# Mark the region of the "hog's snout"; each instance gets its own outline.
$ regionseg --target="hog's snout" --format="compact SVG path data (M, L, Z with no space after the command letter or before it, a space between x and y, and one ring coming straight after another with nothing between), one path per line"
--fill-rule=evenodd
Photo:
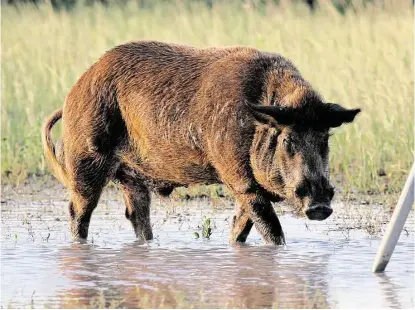
M320 199L331 201L334 195L334 189L326 178L322 178L319 182L313 182L306 179L298 186L296 187L295 192L296 197L300 198L300 199L304 198L308 196L313 197L317 197Z
M324 220L329 217L332 213L333 212L332 208L328 205L322 204L316 204L309 206L305 211L306 216L311 220Z

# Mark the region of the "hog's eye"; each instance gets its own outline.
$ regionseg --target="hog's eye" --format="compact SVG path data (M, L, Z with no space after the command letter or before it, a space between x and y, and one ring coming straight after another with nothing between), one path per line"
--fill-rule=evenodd
M292 141L290 137L285 137L283 140L284 145L286 146L290 146L292 143Z
M291 138L290 137L286 137L285 139L284 137L283 143L286 149L291 156L295 155L294 154L294 144Z

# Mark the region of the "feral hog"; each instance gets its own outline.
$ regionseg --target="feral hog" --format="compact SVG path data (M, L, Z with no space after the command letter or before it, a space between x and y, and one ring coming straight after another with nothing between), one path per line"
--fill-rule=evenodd
M254 224L266 243L284 244L284 236L280 223L270 201L290 200L297 210L302 210L309 219L323 220L333 213L330 205L334 192L329 180L328 157L329 129L353 121L360 109L346 109L337 104L325 103L290 61L277 54L263 52L247 47L212 48L202 49L179 45L147 41L139 41L118 46L103 55L78 81L67 96L64 106L47 119L42 133L45 156L51 165L54 175L69 189L71 196L69 206L71 234L78 238L86 238L92 212L97 204L104 186L111 180L119 182L125 198L127 218L131 221L137 237L148 240L153 237L150 221L150 192L154 190L167 195L176 187L199 183L222 183L227 186L238 202L230 237L230 242L244 242ZM62 117L63 133L57 156L51 138L50 129Z

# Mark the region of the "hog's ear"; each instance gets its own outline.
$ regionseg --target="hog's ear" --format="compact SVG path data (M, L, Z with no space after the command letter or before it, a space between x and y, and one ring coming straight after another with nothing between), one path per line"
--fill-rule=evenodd
M294 120L294 110L290 108L284 108L276 106L268 106L260 104L252 104L247 102L246 104L250 111L256 119L258 121L262 123L267 123L273 125L289 125L293 124Z
M325 116L328 127L338 127L345 123L349 123L353 121L354 120L356 115L362 110L360 109L347 109L338 104L332 103L328 103L328 108L327 113Z

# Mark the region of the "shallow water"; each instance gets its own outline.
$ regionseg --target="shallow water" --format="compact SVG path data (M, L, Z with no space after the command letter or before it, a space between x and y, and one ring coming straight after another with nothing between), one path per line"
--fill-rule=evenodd
M385 273L377 276L370 271L388 216L382 208L373 206L346 206L336 203L334 216L323 222L313 222L293 216L277 208L286 235L287 246L264 246L259 236L253 228L246 245L232 246L227 244L233 204L226 200L212 201L205 199L186 202L154 199L152 212L155 240L143 245L135 241L130 223L124 218L124 206L118 194L108 193L92 216L88 244L72 243L69 238L65 195L59 189L51 191L44 190L39 194L2 193L1 260L1 307L8 307L175 307L294 307L332 307L345 308L414 307L414 250L413 213L407 224ZM204 216L211 216L213 234L209 239L195 238L194 232L200 232Z

